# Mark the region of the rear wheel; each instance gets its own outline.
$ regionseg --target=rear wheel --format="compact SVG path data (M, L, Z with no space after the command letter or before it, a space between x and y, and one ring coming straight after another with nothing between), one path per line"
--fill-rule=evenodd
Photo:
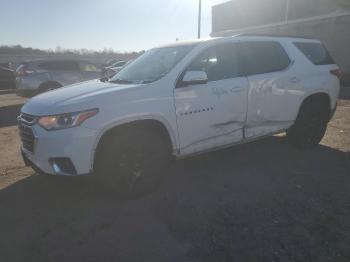
M316 147L324 137L329 119L329 106L321 100L316 99L308 101L302 106L298 116L295 123L287 132L287 137L292 144L298 148L303 149L310 149Z
M151 192L157 188L164 177L170 161L170 153L167 145L159 134L134 128L119 132L115 132L104 138L98 149L95 165L96 177L103 185L117 190L120 195L127 198L134 198Z

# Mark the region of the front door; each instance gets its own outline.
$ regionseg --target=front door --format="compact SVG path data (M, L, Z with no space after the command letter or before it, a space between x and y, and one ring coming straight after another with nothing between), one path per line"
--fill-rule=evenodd
M242 77L239 69L237 65L236 43L226 43L211 47L202 52L188 67L185 71L205 71L208 77L208 82L204 84L196 84L175 88L175 101L181 154L185 155L231 144L243 140L243 129L246 121L248 81L246 77Z

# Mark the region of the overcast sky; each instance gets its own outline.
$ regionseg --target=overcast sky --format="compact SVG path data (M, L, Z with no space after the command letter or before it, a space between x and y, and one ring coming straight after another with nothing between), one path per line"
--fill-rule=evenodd
M161 44L174 42L176 38L183 39L191 39L197 37L197 24L198 0L1 0L0 7L0 45L12 45L19 44L23 46L47 49L54 49L58 46L77 49L82 48L95 49L112 48L117 51L137 51L150 48ZM207 38L211 31L211 6L220 3L228 0L202 0L203 4L202 35Z

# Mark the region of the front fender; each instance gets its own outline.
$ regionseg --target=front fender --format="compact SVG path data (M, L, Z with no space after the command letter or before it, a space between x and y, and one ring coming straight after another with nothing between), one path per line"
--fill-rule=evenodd
M169 135L169 137L171 141L173 153L176 154L179 147L178 144L177 135L176 137L176 132L170 124L164 117L160 115L140 114L136 114L118 120L108 124L108 125L104 126L104 128L99 131L94 144L92 157L90 161L90 169L93 170L93 165L96 151L101 139L105 133L114 128L122 125L131 123L144 120L151 120L156 121L162 124L166 129Z

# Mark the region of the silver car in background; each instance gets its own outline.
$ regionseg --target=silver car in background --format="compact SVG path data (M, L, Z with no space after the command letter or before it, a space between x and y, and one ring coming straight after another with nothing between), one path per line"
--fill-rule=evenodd
M16 91L18 95L29 97L41 93L68 85L84 81L100 78L104 77L102 67L86 61L70 60L36 60L34 61L24 62L16 69Z

